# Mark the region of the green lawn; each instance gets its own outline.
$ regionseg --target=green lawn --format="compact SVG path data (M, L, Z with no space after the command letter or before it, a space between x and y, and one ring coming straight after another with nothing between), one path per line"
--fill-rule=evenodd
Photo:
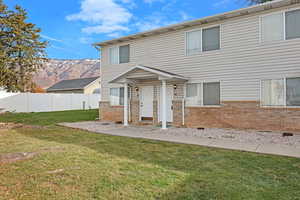
M0 115L0 122L10 122L26 124L37 125L52 125L56 123L63 122L69 122L88 121L86 120L91 121L95 120L98 116L98 110L78 110L74 111L63 111L53 112L31 113L7 113L3 115Z
M0 199L37 199L41 200L48 199L81 199L85 200L94 199L139 199L143 200L152 199L162 199L181 200L198 199L202 200L211 199L244 199L259 200L268 199L273 200L278 199L283 200L300 199L300 163L299 159L209 148L197 146L111 136L98 134L56 126L52 123L64 121L93 120L96 115L96 111L73 111L67 112L32 114L16 114L0 116L0 121L13 121L34 124L11 130L0 130L0 154L19 152L40 152L32 159L12 163L0 164ZM43 119L39 122L39 116Z

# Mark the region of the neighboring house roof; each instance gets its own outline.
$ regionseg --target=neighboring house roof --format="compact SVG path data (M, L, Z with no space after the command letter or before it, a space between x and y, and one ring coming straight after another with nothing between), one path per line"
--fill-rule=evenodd
M119 81L123 78L126 78L126 75L130 74L130 73L135 71L137 69L144 70L144 71L152 73L158 75L156 76L161 76L170 79L176 79L183 80L185 81L189 79L187 78L177 74L171 73L166 71L151 67L149 67L141 65L136 65L138 66L133 67L127 71L119 75L109 82L110 83L119 83L123 81Z
M171 31L178 30L198 25L200 25L214 22L227 19L246 15L263 11L281 7L299 3L299 0L275 0L273 1L256 5L249 7L236 10L216 15L203 18L185 22L164 27L135 34L119 38L105 41L99 43L95 43L94 46L105 46L110 45L121 42L124 42L136 39L145 37L159 34Z
M56 91L61 90L59 91L68 90L78 90L83 89L90 84L100 78L98 77L93 77L91 78L74 79L68 80L63 80L55 84L47 89L47 91Z

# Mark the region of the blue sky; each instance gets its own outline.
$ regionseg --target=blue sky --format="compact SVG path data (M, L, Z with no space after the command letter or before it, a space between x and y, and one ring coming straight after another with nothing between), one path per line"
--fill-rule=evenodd
M18 4L27 10L29 17L29 21L35 24L42 29L42 36L44 40L48 40L50 45L47 49L48 56L51 58L70 59L93 58L99 58L98 51L91 46L92 43L110 39L171 24L212 15L236 9L247 6L244 0L3 0L10 7Z

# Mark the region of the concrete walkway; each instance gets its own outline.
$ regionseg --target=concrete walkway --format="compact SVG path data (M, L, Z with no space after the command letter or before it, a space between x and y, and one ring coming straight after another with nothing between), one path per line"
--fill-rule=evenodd
M207 129L203 130L179 128L171 128L167 130L162 130L158 127L146 126L132 126L124 127L123 125L104 122L80 122L78 123L61 123L60 125L72 128L87 130L93 132L117 136L123 136L127 137L148 139L171 142L189 144L226 149L236 150L268 154L287 156L300 158L300 134L296 134L290 138L286 137L284 139L280 133L271 133L267 132L263 133L255 131L246 131L222 129ZM215 137L220 136L222 137Z

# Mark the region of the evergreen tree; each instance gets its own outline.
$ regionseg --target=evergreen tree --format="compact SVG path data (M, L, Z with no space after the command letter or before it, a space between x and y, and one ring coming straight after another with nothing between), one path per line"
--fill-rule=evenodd
M9 25L8 27L9 21L9 13L6 6L3 4L2 0L0 0L0 87L2 87L6 85L10 72L9 68L7 65L10 61L8 54L8 50L10 46L9 43L9 34L8 36L9 30Z
M27 23L27 12L19 6L15 6L15 10L8 10L2 0L0 0L0 25L1 23L0 32L0 72L0 85L10 91L23 91L29 90L32 83L32 77L42 65L42 64L46 59L45 49L47 45L47 42L41 41L39 34L41 30L31 23Z

